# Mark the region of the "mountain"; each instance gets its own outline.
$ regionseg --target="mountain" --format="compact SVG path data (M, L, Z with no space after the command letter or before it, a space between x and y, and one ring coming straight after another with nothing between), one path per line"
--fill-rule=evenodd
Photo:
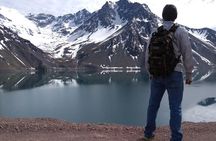
M71 33L86 21L91 15L92 14L85 9L84 9L74 14L68 14L61 16L56 17L48 14L44 14L42 13L37 15L29 14L29 15L25 17L27 18L35 23L38 27L40 30L41 36L42 37L38 40L41 41L38 47L48 53L54 58L60 59L63 58L67 60L74 59L76 56L77 51L79 47L79 45L73 44L75 43L69 41L68 39Z
M189 29L188 27L187 31L188 30L192 46L193 52L193 56L195 60L196 66L196 68L194 72L194 79L196 80L200 80L209 79L207 78L214 74L214 72L216 61L216 33L214 30L206 28L200 29Z
M1 70L26 70L26 69L30 70L34 70L39 66L43 65L47 67L53 66L52 65L52 59L46 54L41 50L34 46L31 42L20 37L18 35L8 28L1 25L0 26L0 62Z
M78 13L72 14L68 14L61 16L56 17L52 15L48 14L41 13L36 15L31 14L27 15L27 18L35 23L36 23L36 25L43 28L47 26L52 29L53 32L56 32L61 34L65 36L69 34L75 30L78 27L86 20L91 16L91 13L89 12L85 9L82 10L77 12Z
M33 44L44 51L49 53L52 54L53 49L57 41L57 45L59 43L58 39L62 38L59 35L52 32L51 29L41 28L39 27L33 22L28 19L23 15L16 10L4 7L0 7L0 15L2 15L0 19L0 24L10 29L20 37L30 41Z
M126 0L121 0L115 3L110 2L106 2L104 6L99 10L93 13L91 18L90 18L86 21L78 28L72 33L69 40L73 42L79 43L80 42L100 42L104 40L108 37L112 35L119 30L123 28L124 28L125 25L130 24L130 22L134 20L145 21L150 21L154 20L156 16L153 14L148 12L150 11L147 7L146 5L142 5L137 3L130 3ZM155 21L151 23L157 23L157 21ZM154 26L154 24L149 27Z
M55 32L53 32L52 28L49 26L45 26L45 24L52 23L50 19L53 19L49 17L53 17L49 14L47 20L49 21L37 20L32 21L27 18L16 10L4 7L0 7L0 25L4 26L10 29L20 37L30 41L31 43L53 58L61 58L63 57L65 53L63 49L60 49L64 47L70 46L71 43L67 41L67 37L62 35L62 34ZM41 18L41 19L45 18L45 14L39 14ZM40 22L37 24L35 24L35 21ZM75 56L76 55L72 53L69 55L71 55ZM44 25L41 27L37 25L39 25Z
M79 67L92 66L99 67L103 69L110 69L135 68L135 69L140 67L143 68L144 62L144 54L149 36L154 29L161 23L161 19L152 13L146 5L142 5L138 3L132 3L125 0L121 0L115 3L110 3L108 2L87 21L81 26L71 34L72 41L78 43L82 43L82 44L77 54L78 64ZM196 65L199 70L200 71L196 73L205 73L214 66L216 62L215 43L215 38L216 32L210 29L193 29L185 27L189 32L193 50L193 54L196 61ZM121 26L114 31L116 24L113 24L117 18ZM93 36L96 34L102 32L99 36ZM114 32L110 34L104 34L106 33L110 33L110 30ZM97 41L102 37L102 40ZM107 31L104 33L101 31Z
M110 2L106 2L104 6L99 10L93 13L91 17L87 20L79 27L75 31L70 34L69 41L74 43L74 45L79 46L79 50L76 57L78 60L78 66L82 68L92 66L103 68L103 69L112 67L117 68L127 68L135 67L136 69L140 68L143 64L143 52L145 51L145 47L147 43L147 40L151 32L161 21L157 16L151 13L147 5L142 5L138 3L131 3L126 0L121 0L115 3Z
M152 13L146 4L134 3L130 2L127 0L120 0L116 2L107 2L98 10L92 13L91 13L84 9L74 14L68 14L56 17L52 15L43 13L36 15L30 14L25 17L17 11L1 7L0 10L0 25L8 28L15 34L20 37L30 41L33 45L44 52L48 56L57 62L58 66L82 69L91 69L114 70L114 71L123 69L134 70L144 69L144 56L146 49L147 43L151 33L162 23L162 19ZM210 76L216 63L216 31L208 28L196 29L191 28L180 25L188 31L193 50L193 54L196 64L195 74L194 79L205 79Z

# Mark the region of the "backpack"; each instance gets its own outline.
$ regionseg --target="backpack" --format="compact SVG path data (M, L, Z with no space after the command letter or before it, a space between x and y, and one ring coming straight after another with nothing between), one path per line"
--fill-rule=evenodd
M180 61L180 56L178 57L177 58L174 52L173 41L173 39L174 33L178 27L178 26L174 24L169 30L164 29L163 26L160 26L157 31L152 34L152 35L148 49L149 53L148 64L149 62L149 70L150 74L154 77L164 76L164 77L169 75L169 74L173 72L176 66Z

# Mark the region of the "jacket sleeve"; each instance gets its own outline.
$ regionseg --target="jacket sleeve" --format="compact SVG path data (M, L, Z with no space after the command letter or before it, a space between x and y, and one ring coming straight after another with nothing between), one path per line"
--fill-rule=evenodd
M191 42L190 42L188 34L186 30L184 29L182 29L182 30L179 42L181 50L181 52L183 59L183 63L185 70L186 75L186 79L192 80L192 73L194 65L194 63L192 53Z

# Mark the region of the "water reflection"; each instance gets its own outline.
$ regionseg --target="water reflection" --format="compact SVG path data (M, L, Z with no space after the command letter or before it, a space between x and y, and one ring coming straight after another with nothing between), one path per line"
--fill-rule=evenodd
M148 81L148 77L145 73L129 72L131 73L123 72L108 72L104 73L98 72L91 73L81 72L69 72L65 71L67 72L44 73L8 73L0 74L0 88L6 90L13 90L26 89L38 87L45 85L60 85L64 86L71 85L85 85L104 84L117 83L121 85L124 85L136 83L142 83Z
M148 81L148 77L146 73L138 72L107 72L109 71L103 72L70 72L64 71L66 72L44 73L0 73L0 89L9 90L27 89L31 88L38 87L49 84L52 85L61 85L65 86L70 85L83 85L100 84L104 84L117 83L121 85L123 85L135 83L141 83L145 81ZM203 72L195 70L194 72L193 79L195 84L198 83L205 81L206 82L216 82L216 72L212 70L210 70L207 72Z

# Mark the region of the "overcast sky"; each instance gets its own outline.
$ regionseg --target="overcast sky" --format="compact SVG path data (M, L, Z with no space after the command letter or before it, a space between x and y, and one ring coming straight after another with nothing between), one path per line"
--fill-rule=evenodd
M215 0L129 0L132 2L146 3L152 11L154 13L160 17L161 17L161 13L163 8L165 4L169 3L170 4L175 4L178 10L178 17L176 22L177 22L184 25L195 28L208 27L216 27L216 20L215 16L216 10L216 4ZM61 15L69 13L74 13L81 9L85 8L91 12L92 12L101 8L102 6L107 0L0 0L0 4L1 6L5 6L10 8L14 8L25 14L28 13L42 13L40 12L56 15ZM118 0L116 0L109 0L114 2Z

